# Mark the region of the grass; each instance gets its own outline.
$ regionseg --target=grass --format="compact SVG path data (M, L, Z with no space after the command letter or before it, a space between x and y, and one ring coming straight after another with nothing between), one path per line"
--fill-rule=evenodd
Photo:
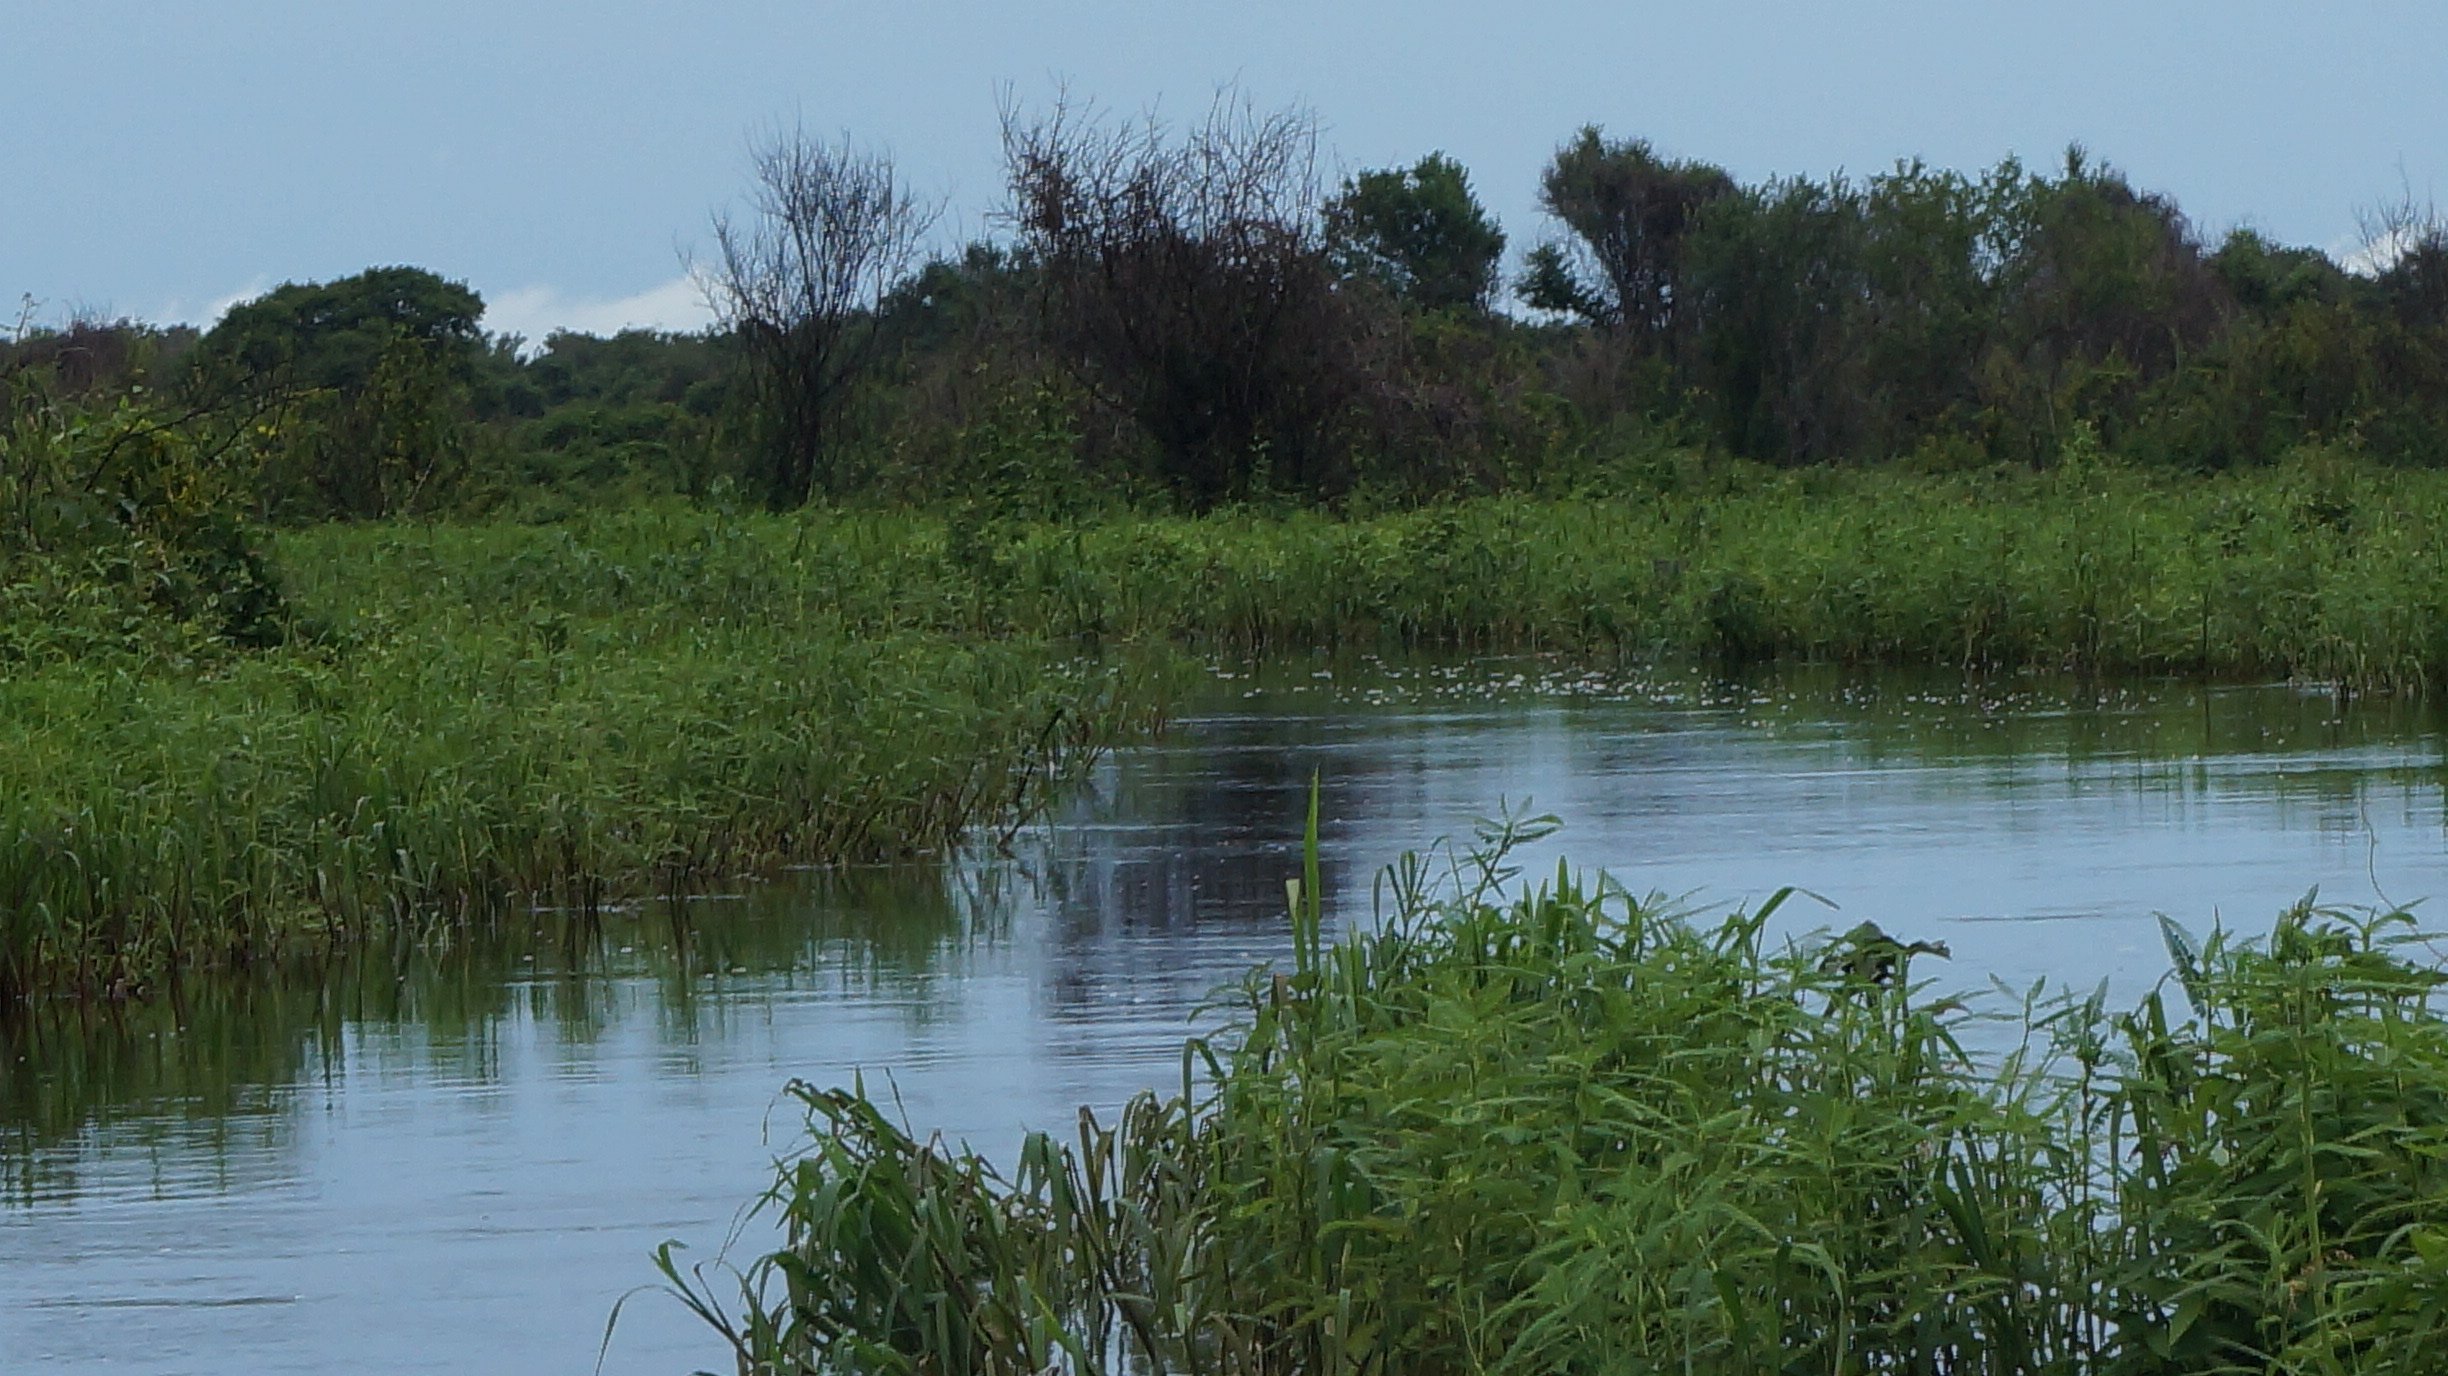
M1025 634L966 634L865 606L839 572L858 552L808 546L697 515L630 517L583 530L338 528L295 538L282 551L311 632L262 654L99 670L78 664L25 670L0 679L0 908L0 994L138 992L175 970L252 965L351 945L377 934L447 935L490 924L530 903L586 908L627 892L675 890L788 861L828 861L943 849L980 824L1026 815L1089 753L1144 726L1165 700L1165 660L1081 661L1072 646Z
M1925 476L1891 470L1775 472L1698 464L1661 473L1639 491L1577 498L1492 497L1369 517L1255 511L1196 518L1118 515L1068 522L877 512L741 519L673 513L588 520L522 544L489 527L437 528L417 540L363 531L317 534L304 597L311 606L363 605L383 595L355 575L379 567L407 576L414 599L434 583L520 599L541 614L620 616L663 605L711 617L826 588L829 612L853 630L914 626L967 635L1034 634L1085 647L1166 642L1235 655L1391 644L1470 651L1556 650L1605 657L1796 658L1838 663L2302 679L2365 691L2421 691L2448 679L2448 587L2434 552L2448 542L2448 473L2387 469L2313 450L2275 468L2207 477L2156 473L2097 460L2047 472ZM756 566L704 562L701 522L787 554ZM800 571L796 595L765 581L784 566ZM336 555L346 586L323 582Z
M991 552L988 567L1036 624L1109 637L1160 634L1247 651L1355 642L1753 660L1791 656L1839 663L2299 678L2357 689L2420 691L2448 680L2448 587L2434 553L2448 537L2448 473L2387 471L2313 453L2281 468L2207 478L2152 475L2103 463L2032 474L1926 477L1888 471L1779 474L1697 469L1648 493L1583 500L1488 499L1350 522L1308 514L1110 522L1084 530L1025 530Z
M2448 473L2388 471L2314 451L2276 468L2209 478L2156 477L2092 458L2044 474L1949 476L1662 465L1636 491L1571 499L1493 498L1351 520L1304 512L1030 522L973 505L939 516L884 511L767 516L673 507L581 516L562 524L337 525L284 535L276 546L287 638L251 652L213 643L201 612L156 637L112 629L148 604L135 595L80 599L15 582L0 647L0 963L0 1004L30 995L138 993L174 970L249 965L391 932L450 933L538 902L569 907L771 865L940 849L974 826L1026 814L1067 766L1160 717L1184 651L1256 655L1339 644L1748 661L1784 656L1839 663L2300 678L2361 690L2422 691L2448 679Z
M1514 830L1436 889L1416 858L1390 872L1391 910L1374 927L1327 945L1312 879L1294 884L1295 968L1255 971L1231 998L1232 1026L1186 1047L1183 1086L1065 1135L1030 1135L1010 1169L903 1129L862 1091L797 1086L815 1137L763 1199L785 1242L738 1272L658 1254L667 1283L733 1346L742 1372L1687 1373L2391 1373L2436 1370L2448 1319L2448 1029L2431 964L2403 959L2408 920L2290 909L2263 944L2170 933L2181 977L2128 1014L2034 994L1997 1025L1916 980L1918 950L1867 927L1809 948L1765 941L1767 909L1704 927L1563 871L1527 895L1501 885Z

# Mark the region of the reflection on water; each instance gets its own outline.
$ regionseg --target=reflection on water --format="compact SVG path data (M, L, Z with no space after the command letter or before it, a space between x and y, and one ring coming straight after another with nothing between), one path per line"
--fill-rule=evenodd
M592 1363L613 1300L646 1278L645 1250L669 1236L712 1251L798 1125L768 1119L788 1078L890 1084L912 1122L1007 1150L1023 1125L1062 1126L1075 1107L1178 1081L1180 1038L1212 989L1284 948L1280 911L1311 775L1321 778L1328 879L1346 913L1366 914L1376 867L1511 800L1563 815L1568 828L1525 859L1535 866L1564 855L1702 907L1752 901L1794 883L1843 908L1788 907L1799 924L1875 918L1891 931L1949 941L1961 982L2111 979L2129 997L2164 968L2150 914L2254 926L2310 884L2347 903L2448 893L2437 722L2422 709L2262 689L2078 688L1800 675L1733 687L1544 672L1308 666L1230 681L1161 744L1123 754L1015 853L944 866L791 877L734 896L539 927L508 939L363 957L318 979L192 985L153 1005L42 1016L0 1030L0 1368L367 1372L579 1369ZM622 1318L606 1369L667 1372L721 1360L675 1306L647 1299Z

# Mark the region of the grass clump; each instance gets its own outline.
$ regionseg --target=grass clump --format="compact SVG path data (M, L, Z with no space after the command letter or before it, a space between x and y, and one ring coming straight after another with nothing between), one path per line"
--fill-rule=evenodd
M1233 997L1232 1030L1188 1044L1181 1091L1140 1097L1109 1126L1084 1113L1076 1134L1029 1136L1011 1169L906 1132L862 1092L798 1087L816 1137L765 1197L786 1238L730 1280L659 1253L666 1280L733 1345L742 1372L1929 1372L1936 1373L2399 1372L2435 1369L2448 1275L2448 1199L2436 1177L2448 1137L2448 1027L2434 1003L2439 976L2400 957L2404 915L2358 921L2299 905L2264 944L2183 941L2185 1016L2167 991L2114 1018L2092 1001L2024 1001L2021 1020L1993 1025L1912 978L1916 951L1869 926L1808 949L1764 940L1771 907L1704 927L1565 872L1526 896L1502 897L1500 847L1439 893L1416 860L1392 871L1393 910L1373 929L1327 945L1313 881L1295 887L1296 962L1290 971L1256 970Z
M243 966L393 935L419 938L483 927L537 903L588 908L628 891L674 891L783 862L830 861L944 849L979 824L1029 814L1071 768L1161 710L1172 661L1146 656L1083 661L1073 646L1023 632L965 630L850 573L855 533L674 511L571 527L336 527L289 539L280 550L301 632L283 645L204 663L153 659L113 673L76 663L3 672L0 676L0 937L0 995L138 992L178 969Z

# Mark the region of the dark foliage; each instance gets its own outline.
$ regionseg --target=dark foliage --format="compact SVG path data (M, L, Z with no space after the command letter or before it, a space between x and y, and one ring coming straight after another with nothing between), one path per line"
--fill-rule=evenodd
M290 284L232 308L191 353L187 391L193 408L256 413L275 443L266 445L258 492L261 510L276 519L375 518L431 507L460 476L468 452L471 384L484 355L481 297L467 287L418 268L385 266L323 284Z
M0 362L59 400L247 429L254 517L289 522L478 509L542 517L643 498L880 501L1047 514L1156 501L1198 511L1241 502L1316 502L1359 511L1494 490L1625 491L1678 482L1687 450L1790 466L1897 463L1923 471L2034 467L2097 453L2174 469L2223 470L2331 448L2427 466L2448 455L2448 227L2411 197L2369 215L2354 266L2243 229L2206 244L2176 205L2078 150L2044 171L2011 160L1974 174L1906 162L1878 175L1738 181L1721 168L1586 126L1557 149L1539 189L1561 232L1524 255L1511 288L1535 318L1486 310L1505 238L1451 157L1357 173L1322 195L1316 120L1304 110L1265 111L1229 93L1195 121L1119 120L1078 104L1004 113L1008 237L924 258L930 218L882 157L790 132L756 149L751 213L716 223L720 259L706 280L722 323L707 333L485 337L475 292L419 268L383 267L326 284L290 284L236 309L209 333L87 321L14 331Z
M845 489L839 430L851 392L876 357L872 310L914 261L935 215L900 182L889 156L860 150L845 137L831 143L796 129L764 139L754 151L754 214L747 221L716 217L717 261L707 281L719 321L739 341L754 389L759 484L769 505L781 510Z
M1152 118L1127 124L1066 103L1033 120L1007 110L1003 129L1012 222L1037 277L1040 316L1048 345L1090 395L1135 423L1160 454L1162 480L1192 508L1204 508L1273 488L1329 496L1349 483L1348 449L1338 446L1338 426L1368 383L1361 362L1366 322L1338 284L1319 218L1315 119L1304 110L1264 113L1227 95L1200 122L1177 132Z
M1502 229L1471 192L1466 170L1455 160L1435 152L1408 169L1366 171L1346 180L1339 195L1324 207L1324 229L1338 268L1348 276L1376 282L1406 301L1429 310L1484 310L1496 284L1497 268L1506 240Z
M1524 301L1539 309L1570 313L1594 324L1623 330L1654 348L1671 347L1690 322L1684 273L1687 253L1705 208L1735 192L1735 182L1720 167L1660 157L1645 140L1609 140L1592 124L1560 149L1541 178L1540 204L1575 236L1570 246L1551 243L1534 250L1523 286Z

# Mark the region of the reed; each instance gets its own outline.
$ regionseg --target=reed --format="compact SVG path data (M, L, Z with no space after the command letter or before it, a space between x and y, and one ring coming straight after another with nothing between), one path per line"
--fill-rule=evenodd
M278 540L278 643L241 648L193 617L139 636L112 630L150 605L128 590L81 600L15 581L0 641L0 742L0 1004L29 994L137 992L174 969L248 964L390 931L450 931L544 902L567 907L773 864L939 849L975 825L1027 814L1068 766L1160 717L1190 652L1257 656L1338 646L1557 651L1592 658L1804 659L1958 667L2299 678L2348 689L2420 692L2448 678L2447 473L2385 471L2342 456L2308 451L2271 470L2178 480L2091 457L2041 474L1776 473L1694 462L1648 474L1639 488L1567 498L1496 497L1368 517L1249 512L1045 522L980 508L755 515L677 505L582 515L560 525L390 523L314 528Z
M788 861L828 861L942 850L980 825L1025 817L1098 748L1147 726L1167 699L1171 660L1148 656L1081 660L1072 646L1027 634L975 635L859 603L846 571L863 555L684 514L611 522L599 529L329 530L284 547L302 627L280 648L214 660L22 667L0 681L0 943L0 995L138 993L174 970L242 966L343 949L376 934L443 938L523 913L531 903L588 909L625 893L677 891Z
M1242 652L1356 643L1702 657L1735 663L1782 657L1857 664L2294 678L2359 690L2422 691L2448 680L2448 590L2433 554L2448 537L2448 474L2385 470L2336 455L2310 451L2270 470L2178 478L2096 461L2038 474L1918 475L1889 470L1784 472L1700 467L1656 490L1568 499L1488 498L1352 521L1309 514L1111 521L1085 528L1020 527L981 561L1025 623L1116 639L1157 633Z
M664 1280L733 1347L741 1372L1485 1372L2380 1373L2435 1369L2446 1308L2448 1199L2437 1176L2448 1119L2448 1033L2430 964L2403 959L2408 920L2292 909L2263 944L2172 935L2182 981L2117 1017L2092 1000L2018 999L2002 1024L1916 979L1918 951L1867 926L1821 944L1775 944L1762 935L1774 906L1704 926L1567 871L1515 897L1500 859L1515 827L1437 890L1416 858L1389 872L1390 912L1329 945L1313 882L1294 884L1295 965L1253 972L1230 998L1231 1028L1187 1045L1182 1088L1137 1099L1109 1126L1084 1113L1076 1133L1030 1135L1009 1168L901 1128L863 1092L798 1085L815 1137L762 1201L786 1240L737 1271L658 1253Z
M745 617L821 612L849 630L915 626L972 636L1040 635L1084 647L1170 642L1206 651L1255 655L1347 645L1870 664L2294 678L2362 690L2424 691L2448 676L2448 591L2433 554L2448 538L2448 472L2385 469L2336 451L2306 450L2271 468L2199 477L2132 468L2098 455L2048 471L1922 475L1892 469L1785 472L1693 460L1625 487L1560 497L1496 496L1370 516L1244 511L1198 518L1124 514L1072 521L882 510L751 518L674 509L593 516L537 533L496 526L335 528L287 538L283 563L308 606L407 613L434 595L516 599L539 615Z

